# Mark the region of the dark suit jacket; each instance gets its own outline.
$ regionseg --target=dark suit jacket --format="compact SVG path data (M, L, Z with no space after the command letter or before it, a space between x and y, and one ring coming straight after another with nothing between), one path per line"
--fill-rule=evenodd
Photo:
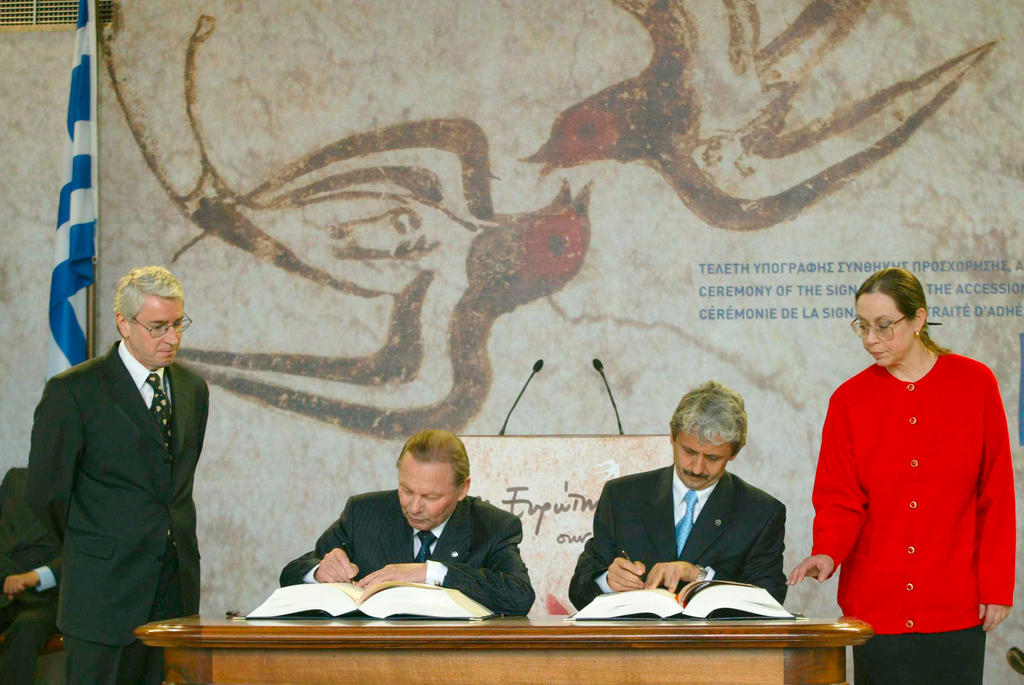
M526 614L532 606L535 596L526 567L521 558L518 546L522 539L522 527L519 518L474 497L467 497L457 505L435 546L430 558L446 565L448 570L443 585L458 590L497 613L516 615ZM413 562L413 530L402 515L397 490L363 494L350 498L339 519L321 535L314 550L289 563L281 572L281 586L300 584L303 578L332 548L343 548L359 569L357 580L389 564Z
M105 355L83 363L49 379L35 412L28 475L28 503L63 543L63 572L57 623L63 632L79 638L110 645L125 645L134 640L133 629L147 621L154 602L169 529L176 541L184 613L198 613L200 568L195 508L192 496L194 474L204 438L208 406L208 388L202 378L175 363L168 367L172 406L172 459L166 454L159 429L113 345Z
M702 509L687 540L680 559L700 565L710 565L715 571L715 579L745 582L766 588L781 604L787 589L783 568L785 509L783 503L726 471ZM602 592L595 581L624 549L634 561L643 561L649 570L655 563L676 560L672 474L673 466L611 480L606 483L595 511L593 536L586 544L579 558L570 586L569 598L577 608L582 608Z
M0 583L8 576L27 572L43 566L50 567L59 583L61 571L60 544L55 537L29 508L25 501L26 468L11 468L6 474L0 487ZM31 590L21 594L21 599L27 602L57 602L57 588L52 588L41 593ZM10 602L5 594L0 593L0 607L7 606Z

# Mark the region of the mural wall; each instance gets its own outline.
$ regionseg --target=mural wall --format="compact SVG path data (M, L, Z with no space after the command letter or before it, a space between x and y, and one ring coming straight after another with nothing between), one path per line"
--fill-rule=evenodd
M751 420L749 445L730 467L788 504L787 569L810 548L810 492L821 424L832 389L871 361L849 330L855 287L881 266L904 265L925 281L938 341L990 365L1000 382L1010 421L1017 483L1024 472L1020 412L1024 285L1020 52L1024 38L1024 9L999 0L698 0L581 0L494 2L124 0L103 39L101 103L100 349L114 341L110 300L117 278L134 264L164 263L185 283L191 326L180 357L211 381L211 418L196 485L203 559L203 612L253 608L273 587L282 564L308 549L353 492L392 486L395 453L408 433L430 425L470 434L495 434L536 359L546 360L509 422L509 434L602 434L618 430L593 358L602 359L628 434L661 434L680 394L711 377L744 394ZM31 413L42 386L47 291L60 150L50 140L63 115L71 34L0 34L7 179L0 196L13 219L0 250L4 386L0 398L4 466L26 462ZM835 583L794 588L786 605L809 614L836 615ZM1001 656L1024 632L1019 610L989 640L992 683L1006 671Z

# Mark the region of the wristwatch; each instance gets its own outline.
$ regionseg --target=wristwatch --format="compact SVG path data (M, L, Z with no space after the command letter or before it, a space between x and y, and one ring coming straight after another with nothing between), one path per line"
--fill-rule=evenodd
M695 565L699 572L696 578L694 582L705 581L708 573L708 567L704 566Z

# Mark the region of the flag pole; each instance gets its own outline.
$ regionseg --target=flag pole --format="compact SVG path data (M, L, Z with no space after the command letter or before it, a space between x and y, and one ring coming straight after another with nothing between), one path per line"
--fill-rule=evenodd
M95 280L94 283L88 286L86 292L87 303L86 314L86 354L87 358L92 358L96 356L96 342L95 338L96 328L95 324L96 316L96 305ZM94 267L94 275L96 271L96 261L95 257L93 261Z
M88 0L89 17L92 22L91 39L91 53L93 58L90 64L91 74L90 106L93 123L91 129L92 149L92 188L94 204L95 227L94 238L94 253L92 258L93 278L87 288L86 325L86 357L91 358L96 357L96 319L97 315L96 288L98 280L100 215L99 152L98 140L99 136L98 95L99 90L98 73L98 63L102 54L99 49L100 33L100 23L96 8L96 0Z

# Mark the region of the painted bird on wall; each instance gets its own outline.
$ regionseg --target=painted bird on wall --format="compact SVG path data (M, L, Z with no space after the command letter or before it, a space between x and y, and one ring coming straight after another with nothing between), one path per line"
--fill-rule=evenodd
M597 92L558 114L545 144L526 161L543 164L542 173L597 161L639 162L659 171L687 207L710 226L739 231L762 229L789 220L895 151L958 90L966 74L993 50L992 42L969 49L927 71L835 108L830 114L795 125L790 122L797 97L814 85L823 60L850 35L872 3L868 0L812 0L786 28L769 41L763 41L757 0L721 0L721 5L673 0L613 0L613 4L631 14L649 33L654 47L651 61L642 73ZM727 45L708 40L712 22L727 22ZM870 126L868 145L848 134L862 124ZM821 149L834 142L847 144L841 153Z
M130 129L151 171L174 204L202 232L174 257L203 239L214 237L260 261L348 298L391 298L385 339L371 355L331 356L280 350L258 352L194 348L182 349L179 359L201 365L206 379L251 400L361 434L385 438L404 437L428 425L458 431L479 411L490 389L493 374L486 346L496 319L516 308L557 292L579 273L590 245L589 186L574 196L564 182L549 204L533 211L505 214L494 212L487 136L478 125L464 117L410 121L352 134L320 147L280 168L251 190L237 191L221 176L208 154L209 142L198 113L196 60L200 47L214 34L216 19L202 15L185 49L185 114L199 153L199 177L187 192L177 191L158 155L159 145L131 106L112 38L105 41L107 70ZM360 389L400 393L421 379L428 339L435 339L446 359L431 359L432 370L449 361L451 385L436 401L376 402ZM389 160L388 153L418 151L455 156L460 168L459 190L452 190L432 168ZM320 326L333 331L342 327L344 307L340 305L337 320L327 311ZM312 391L308 379L336 384L337 392Z

